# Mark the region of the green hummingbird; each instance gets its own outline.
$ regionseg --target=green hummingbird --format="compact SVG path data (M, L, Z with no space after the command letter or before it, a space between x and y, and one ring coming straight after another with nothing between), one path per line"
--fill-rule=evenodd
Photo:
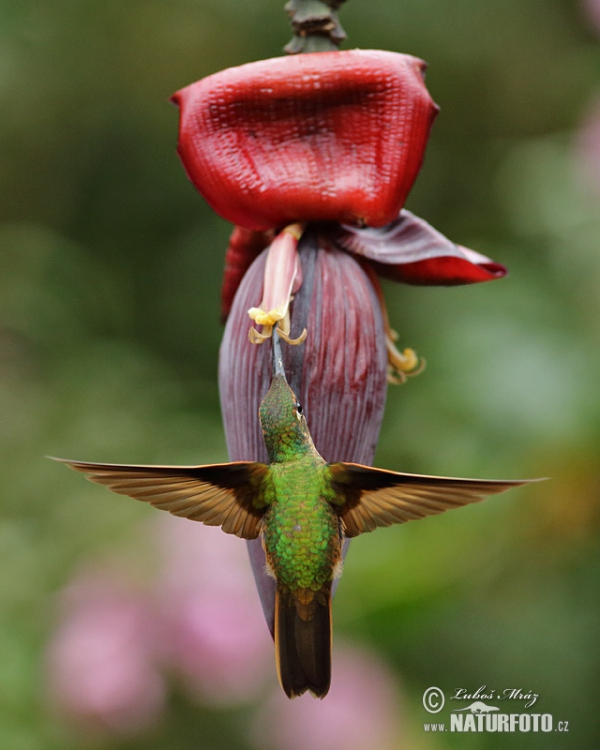
M278 676L283 690L291 699L308 691L322 699L329 691L331 671L331 592L333 580L341 574L343 540L375 529L426 517L481 500L487 495L500 493L531 480L476 480L400 473L347 462L326 463L315 447L299 402L288 384L280 355L274 358L274 374L270 388L260 406L259 417L270 463L240 462L194 466L145 466L93 463L56 459L117 493L131 496L176 515L205 523L248 540L261 536L269 572L276 580L274 641Z

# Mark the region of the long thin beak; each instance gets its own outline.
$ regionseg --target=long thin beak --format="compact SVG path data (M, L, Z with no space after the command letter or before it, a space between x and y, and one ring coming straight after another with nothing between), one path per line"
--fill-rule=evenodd
M272 345L273 367L273 377L282 376L287 383L287 380L284 367L279 335L276 327L274 327L272 334Z

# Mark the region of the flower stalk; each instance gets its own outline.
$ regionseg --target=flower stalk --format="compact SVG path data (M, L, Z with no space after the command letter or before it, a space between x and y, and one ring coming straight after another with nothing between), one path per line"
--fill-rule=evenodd
M345 39L346 35L338 19L337 9L345 0L290 0L285 7L294 31L294 36L284 50L289 54L330 51L336 50Z

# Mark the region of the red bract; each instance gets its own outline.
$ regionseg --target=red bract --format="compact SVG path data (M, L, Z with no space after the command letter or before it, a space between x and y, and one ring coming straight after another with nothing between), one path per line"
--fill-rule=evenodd
M178 91L172 99L181 108L179 152L190 179L216 212L231 222L253 230L265 230L299 221L334 221L354 225L379 227L395 220L420 169L430 128L438 110L423 82L424 62L409 55L370 50L354 50L309 54L265 60L222 71Z
M367 259L377 273L392 280L417 285L452 286L488 281L506 276L506 268L481 254L452 242L426 222L404 209L397 219L384 228L359 230L349 227L340 227L331 232L332 240L340 247L353 254Z

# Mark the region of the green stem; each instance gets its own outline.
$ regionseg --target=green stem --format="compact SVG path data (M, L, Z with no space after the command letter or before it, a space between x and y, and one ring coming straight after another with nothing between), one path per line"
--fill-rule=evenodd
M289 0L285 7L294 31L294 36L284 50L289 54L294 54L306 52L318 52L336 50L346 37L345 33L338 19L337 8L346 0Z

